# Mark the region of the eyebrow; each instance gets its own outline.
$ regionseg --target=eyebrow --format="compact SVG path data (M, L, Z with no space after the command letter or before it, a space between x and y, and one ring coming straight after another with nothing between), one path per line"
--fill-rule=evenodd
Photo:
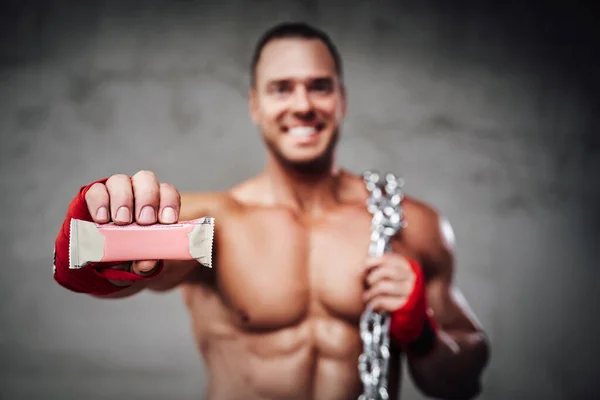
M317 83L334 82L334 76L315 76L313 77L308 77L303 79L299 79L290 77L275 78L266 82L267 86L272 84L292 82L313 83Z

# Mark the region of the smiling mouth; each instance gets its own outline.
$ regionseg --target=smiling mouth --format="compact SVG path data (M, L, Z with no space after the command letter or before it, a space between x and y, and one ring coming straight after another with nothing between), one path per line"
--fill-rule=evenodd
M315 135L321 131L322 131L325 125L321 123L311 126L300 126L289 128L284 128L284 132L291 136L298 137L309 137Z

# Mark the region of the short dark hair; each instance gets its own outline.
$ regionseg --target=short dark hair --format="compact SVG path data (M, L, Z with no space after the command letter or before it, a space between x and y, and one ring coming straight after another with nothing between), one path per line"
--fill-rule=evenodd
M337 48L333 43L329 36L323 31L306 23L300 22L283 22L267 30L260 38L255 47L251 62L251 74L250 78L251 86L254 87L256 82L256 71L257 65L260 59L263 48L270 42L277 39L292 38L315 39L322 41L327 47L334 60L335 68L336 72L341 79L343 75L342 61Z

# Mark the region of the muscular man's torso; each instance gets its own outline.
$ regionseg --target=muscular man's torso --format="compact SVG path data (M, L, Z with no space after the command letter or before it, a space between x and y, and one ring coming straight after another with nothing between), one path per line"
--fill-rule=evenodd
M317 220L308 220L286 207L251 204L231 198L210 209L210 216L215 217L215 265L213 269L197 268L182 285L184 298L189 310L196 339L209 371L206 399L287 399L344 400L357 399L362 390L357 364L362 348L358 327L360 316L364 309L363 296L365 271L363 265L368 249L371 217L365 208L366 191L356 185L356 199L340 203L322 213ZM390 390L393 399L398 391L399 357L397 353L392 355ZM395 247L407 256L415 258L399 239Z

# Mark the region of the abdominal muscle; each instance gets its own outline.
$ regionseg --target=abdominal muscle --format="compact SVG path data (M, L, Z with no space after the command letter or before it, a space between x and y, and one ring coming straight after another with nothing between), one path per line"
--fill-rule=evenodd
M342 320L326 315L310 316L293 326L263 331L256 329L246 329L239 325L219 301L202 296L201 300L189 302L194 332L208 371L207 400L252 399L345 400L357 399L362 389L358 369L358 358L362 350L362 344L356 327ZM200 292L205 290L196 287Z

